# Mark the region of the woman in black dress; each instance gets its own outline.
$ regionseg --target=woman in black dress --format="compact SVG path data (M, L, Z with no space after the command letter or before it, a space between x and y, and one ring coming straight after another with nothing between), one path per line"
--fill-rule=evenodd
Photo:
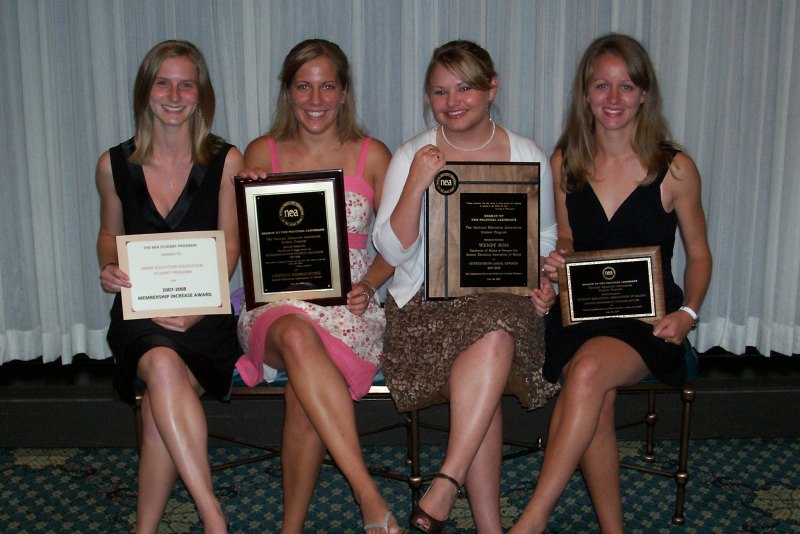
M196 46L184 41L164 41L150 50L140 65L134 88L135 137L101 154L96 171L96 181L101 200L101 222L97 244L101 285L106 292L116 293L107 338L116 362L115 388L125 402L134 403L134 382L138 377L146 386L141 400L142 434L138 479L137 532L156 532L176 478L180 476L195 502L205 533L227 532L226 520L213 490L207 451L207 427L199 396L205 393L220 398L228 394L236 356L235 320L229 315L166 317L122 321L120 287L132 287L127 274L117 266L116 235L212 230L224 230L228 275L234 271L240 253L232 177L244 166L241 152L210 132L215 106L214 94L204 59Z
M654 71L645 49L631 37L611 34L597 39L588 47L577 70L566 127L552 157L558 239L557 252L551 253L544 268L555 278L556 269L564 264L564 252L660 245L667 315L655 326L633 319L602 319L561 327L559 304L555 306L547 327L544 375L549 381L564 381L552 416L544 462L531 500L511 532L544 532L548 517L575 470L580 465L602 532L623 532L623 521L619 481L619 459L614 424L615 388L634 384L651 374L668 383L678 385L686 379L683 341L694 324L709 283L712 263L700 193L700 176L693 161L670 141L666 122L661 113L661 99ZM685 294L674 282L670 267L676 231L680 227L687 258L684 280Z

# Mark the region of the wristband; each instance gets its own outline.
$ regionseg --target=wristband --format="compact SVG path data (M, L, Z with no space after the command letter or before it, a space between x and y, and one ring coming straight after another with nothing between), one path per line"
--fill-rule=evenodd
M685 305L678 309L688 314L692 319L692 327L690 328L694 329L696 326L698 318L698 314L691 308Z

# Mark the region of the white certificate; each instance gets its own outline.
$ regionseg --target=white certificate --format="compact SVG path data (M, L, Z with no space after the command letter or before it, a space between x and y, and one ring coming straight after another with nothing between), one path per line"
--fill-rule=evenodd
M120 269L128 274L132 287L121 290L124 319L135 319L191 315L230 314L231 310L224 236L223 231L201 231L155 234L123 235L117 237L117 250Z

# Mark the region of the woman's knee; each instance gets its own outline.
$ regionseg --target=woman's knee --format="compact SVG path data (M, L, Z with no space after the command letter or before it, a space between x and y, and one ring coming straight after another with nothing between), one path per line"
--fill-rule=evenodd
M594 357L594 353L590 351L579 351L570 361L564 369L564 388L574 387L589 388L600 384L598 378L603 374L602 361L598 358Z
M503 329L499 329L486 333L481 339L490 345L491 350L497 354L512 357L515 349L515 341L512 335Z
M180 373L185 374L185 364L178 354L174 350L164 347L157 347L147 351L140 357L137 368L137 375L148 383L161 378L166 378L174 376Z
M296 354L304 352L309 343L317 340L319 336L310 321L298 315L286 315L276 320L270 328L269 334L269 338L272 344L283 354Z

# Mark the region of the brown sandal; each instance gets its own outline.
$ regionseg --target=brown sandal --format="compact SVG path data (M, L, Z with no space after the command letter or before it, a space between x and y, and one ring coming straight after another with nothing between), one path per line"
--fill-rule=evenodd
M419 504L415 504L409 518L409 523L411 528L420 532L431 534L439 534L443 531L447 518L440 520L434 518L422 509ZM464 496L464 490L462 485L454 478L444 473L438 472L432 475L433 478L438 478L446 480L455 485L458 491L456 497ZM419 523L419 519L427 522L427 526ZM431 489L429 485L428 491Z

